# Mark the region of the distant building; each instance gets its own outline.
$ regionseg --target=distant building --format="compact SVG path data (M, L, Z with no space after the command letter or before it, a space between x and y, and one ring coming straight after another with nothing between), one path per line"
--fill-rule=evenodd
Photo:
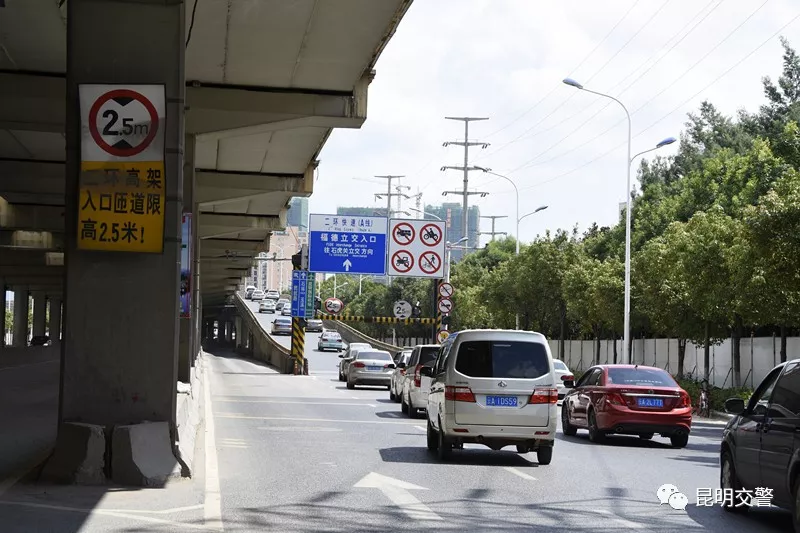
M290 292L292 271L291 256L298 252L302 244L308 244L308 233L305 228L294 226L288 226L285 231L273 232L270 238L270 246L269 250L258 255L246 280L246 285L252 285L262 290L276 289L282 292Z
M309 199L306 197L294 197L290 202L287 214L287 226L290 226L302 229L303 231L307 231L309 222Z
M456 242L465 236L462 225L462 213L463 211L461 203L452 202L439 205L426 205L424 211L430 214L435 215L446 222L447 240L451 242ZM461 244L473 249L479 247L480 222L480 208L474 205L468 208L468 241ZM452 250L452 261L459 261L464 255L465 250L457 249ZM435 218L426 215L425 218L430 219Z

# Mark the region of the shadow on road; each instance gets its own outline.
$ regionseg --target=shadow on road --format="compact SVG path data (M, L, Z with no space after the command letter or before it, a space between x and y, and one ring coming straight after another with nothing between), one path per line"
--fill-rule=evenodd
M487 449L468 447L462 450L454 450L447 463L454 463L462 465L510 467L538 467L538 463L527 460L524 456L515 452L505 451L495 451ZM391 463L438 464L443 464L428 451L426 447L421 445L417 447L393 447L380 449L379 452L383 461Z

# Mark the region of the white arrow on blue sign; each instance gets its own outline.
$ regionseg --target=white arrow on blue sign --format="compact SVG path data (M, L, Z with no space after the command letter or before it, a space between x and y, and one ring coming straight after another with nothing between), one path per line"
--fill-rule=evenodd
M310 272L379 275L386 275L386 256L388 219L384 217L350 216L337 215L311 214L309 218L309 268Z

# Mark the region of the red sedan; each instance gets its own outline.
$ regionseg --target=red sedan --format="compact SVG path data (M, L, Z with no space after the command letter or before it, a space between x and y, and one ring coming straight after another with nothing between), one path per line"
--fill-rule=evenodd
M598 365L591 368L571 387L569 381L564 384L571 389L564 398L561 415L563 433L568 436L575 435L578 429L587 429L591 442L601 442L607 434L636 435L645 440L652 438L657 433L670 439L672 445L679 448L686 446L691 428L692 414L691 400L689 394L681 388L669 373L659 368L635 365Z

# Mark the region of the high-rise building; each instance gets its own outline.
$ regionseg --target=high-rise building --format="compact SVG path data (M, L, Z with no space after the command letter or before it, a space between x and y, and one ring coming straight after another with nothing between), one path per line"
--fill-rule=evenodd
M287 214L287 226L299 228L304 231L308 231L309 217L309 199L306 197L296 197L291 199Z
M452 202L439 205L426 205L424 211L438 217L446 222L447 240L451 242L455 242L461 239L464 235L462 224L462 215L463 207L461 203ZM466 246L473 249L479 247L480 223L480 210L478 206L474 205L468 208L468 240L458 246ZM461 249L453 249L452 254L452 261L459 261L464 255L465 250ZM425 215L426 219L434 219L432 217Z

